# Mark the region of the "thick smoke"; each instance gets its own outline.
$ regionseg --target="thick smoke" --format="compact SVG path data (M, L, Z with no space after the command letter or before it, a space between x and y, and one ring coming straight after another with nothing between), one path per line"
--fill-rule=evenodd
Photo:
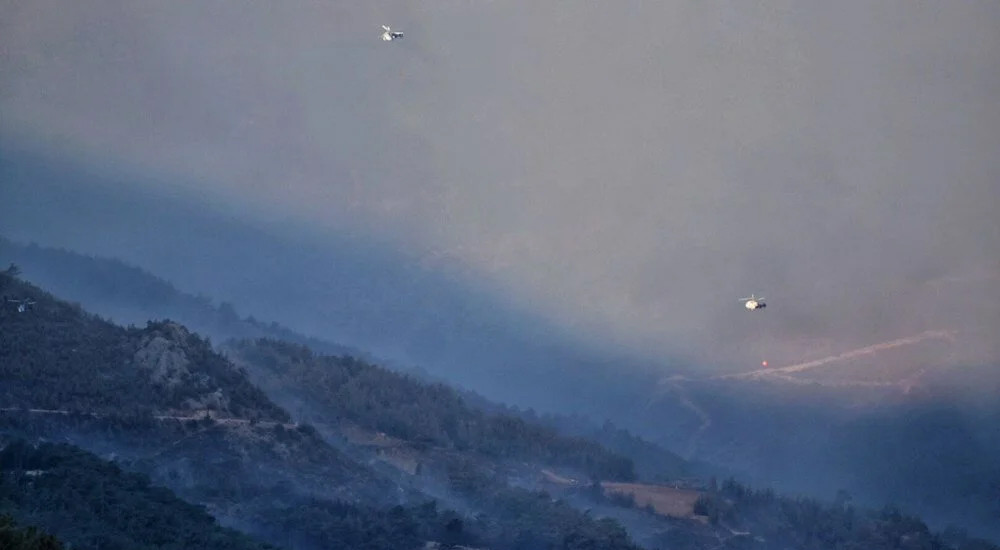
M282 224L306 235L358 235L415 254L434 270L452 271L580 336L596 336L657 359L678 353L705 364L790 363L930 330L958 330L967 336L954 363L997 361L998 310L982 293L998 293L998 192L1000 129L1000 7L994 2L715 2L538 3L518 2L150 2L48 0L5 6L0 37L4 144L84 159L94 166L149 175L140 185L213 202L236 218ZM768 296L771 308L758 315L743 312L737 299L752 291ZM407 32L403 41L386 44L377 39L383 22Z

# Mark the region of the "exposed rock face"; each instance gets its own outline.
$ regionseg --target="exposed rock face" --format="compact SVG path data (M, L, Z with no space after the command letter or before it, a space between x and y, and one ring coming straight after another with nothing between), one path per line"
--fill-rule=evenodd
M196 398L191 398L184 401L184 408L194 410L213 410L224 411L228 409L229 401L225 396L220 387L213 392L201 395Z
M229 403L221 388L214 387L208 375L191 371L192 364L186 349L187 342L191 334L181 325L174 323L166 323L142 338L134 355L134 360L137 367L149 370L152 383L168 390L177 390L189 395L196 395L183 400L183 408L193 410L227 410Z
M151 337L147 336L143 338L134 356L135 363L139 367L149 369L154 383L171 388L181 385L191 378L191 374L188 368L190 362L183 348L174 341L169 340L162 336L156 335Z

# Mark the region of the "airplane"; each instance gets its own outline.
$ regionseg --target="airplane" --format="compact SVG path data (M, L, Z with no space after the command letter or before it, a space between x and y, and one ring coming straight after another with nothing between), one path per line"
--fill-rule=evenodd
M746 309L751 311L766 308L766 304L763 297L757 297L753 294L748 298L743 298L739 300L746 303L744 305Z
M7 301L18 304L17 310L19 313L23 313L27 310L27 306L34 305L36 302L29 299L20 300L10 299L8 297Z
M384 41L391 41L403 38L404 33L400 31L392 31L390 27L385 25L381 25L384 30L380 38Z

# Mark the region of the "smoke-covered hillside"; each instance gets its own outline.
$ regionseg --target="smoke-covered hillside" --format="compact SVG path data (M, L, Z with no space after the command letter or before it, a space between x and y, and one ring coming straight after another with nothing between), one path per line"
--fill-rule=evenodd
M0 313L0 373L5 381L2 429L8 436L66 440L149 476L157 484L172 488L181 498L203 505L223 523L272 543L293 548L318 548L363 542L382 549L416 545L421 539L509 548L517 541L555 541L571 536L581 544L598 544L610 548L632 548L624 531L614 523L598 522L563 503L553 502L530 491L507 486L506 479L472 456L457 456L446 471L462 478L470 491L466 508L486 512L473 517L424 506L431 499L419 491L417 479L379 464L363 444L338 451L309 425L297 423L245 377L245 372L211 350L207 341L174 322L155 322L142 329L118 327L15 278L16 270L0 274L0 292L34 302L24 311L6 305ZM384 537L372 538L371 532L386 522L396 526ZM369 401L372 394L358 390L357 397ZM427 444L415 436L407 445Z

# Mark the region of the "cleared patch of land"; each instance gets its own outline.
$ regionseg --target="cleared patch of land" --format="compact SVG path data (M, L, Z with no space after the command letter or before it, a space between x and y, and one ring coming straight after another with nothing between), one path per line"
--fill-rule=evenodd
M602 482L602 486L607 494L631 495L638 506L643 507L651 505L656 512L661 515L679 518L694 518L694 505L702 492L690 489L682 489L665 486L633 483L624 483Z

